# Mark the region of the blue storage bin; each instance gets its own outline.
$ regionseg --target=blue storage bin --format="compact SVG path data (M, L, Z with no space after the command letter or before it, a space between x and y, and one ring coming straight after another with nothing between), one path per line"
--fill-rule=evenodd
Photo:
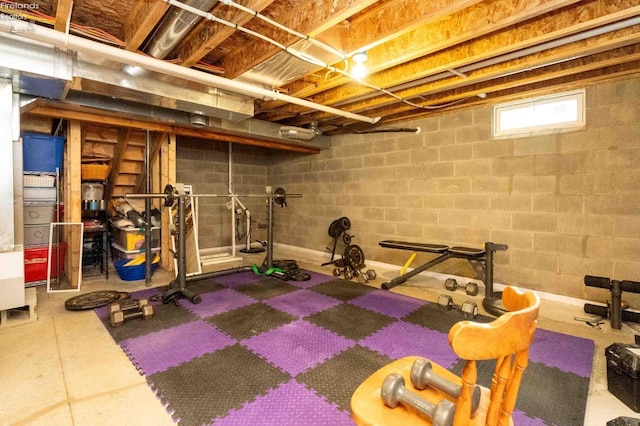
M124 266L127 263L131 261L131 259L123 259L114 261L114 266L120 278L125 281L132 281L141 280L145 279L146 266L145 263L139 264L141 265ZM159 263L157 262L151 264L151 276L159 266Z
M23 171L28 172L55 173L57 167L62 172L64 145L65 140L63 137L38 134L23 134Z

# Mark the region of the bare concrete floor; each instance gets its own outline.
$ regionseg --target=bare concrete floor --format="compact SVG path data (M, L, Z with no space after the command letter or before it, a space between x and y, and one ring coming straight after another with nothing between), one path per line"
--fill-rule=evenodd
M93 311L67 311L63 302L78 293L46 293L46 286L37 286L37 319L29 317L28 313L13 313L0 326L0 424L5 425L169 425L174 424L170 416L124 353L112 339ZM543 299L539 327L595 340L596 347L585 424L590 426L605 425L607 421L619 416L640 417L607 391L605 348L615 342L632 343L634 332L624 323L622 330L612 330L607 321L599 330L572 319L576 316L586 316L579 305ZM428 300L435 301L443 289L442 279L420 274L392 291ZM332 266L319 267L328 258L326 254L276 245L275 259L296 259L302 268L332 274ZM115 271L111 271L107 282L102 275L84 278L81 292L103 290L134 291L146 288L144 281L128 282L119 280ZM368 284L378 287L383 281L397 276L399 268L381 264L367 265L376 270L378 278ZM160 270L153 275L152 286L162 286L168 284L174 276ZM249 255L244 264L261 263L265 254ZM219 265L208 269L224 269L240 265L239 263ZM476 296L479 307L482 297ZM567 398L572 390L567 389Z

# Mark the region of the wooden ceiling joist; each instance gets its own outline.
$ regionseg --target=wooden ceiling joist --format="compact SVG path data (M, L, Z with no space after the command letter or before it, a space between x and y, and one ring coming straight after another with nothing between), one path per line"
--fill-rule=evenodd
M145 1L137 1L127 19L124 26L125 42L125 49L131 51L135 51L139 49L141 45L153 30L158 22L160 21L170 6L167 2L160 0L149 0Z

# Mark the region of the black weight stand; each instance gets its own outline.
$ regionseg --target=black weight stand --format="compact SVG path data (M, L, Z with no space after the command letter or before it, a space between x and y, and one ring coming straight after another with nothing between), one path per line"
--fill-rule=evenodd
M178 208L178 253L176 254L178 261L178 273L176 278L169 285L162 298L163 303L177 302L178 297L183 297L195 304L201 303L201 297L187 288L187 284L198 281L253 270L253 266L245 266L195 275L186 277L186 240L185 217L185 199L190 195L177 194ZM275 194L267 195L268 199L268 239L267 243L266 256L260 269L267 270L273 268L273 207L274 199L278 200L279 194ZM277 204L284 205L283 201Z
M613 280L609 278L585 275L584 282L586 286L608 289L611 293L611 307L592 304L585 304L584 309L585 313L597 315L606 318L610 316L611 320L611 327L614 329L621 329L622 320L632 322L640 322L640 313L622 309L622 292L625 291L635 293L640 293L640 282L624 280L623 281Z
M349 246L353 237L353 236L347 233L350 228L350 220L345 216L333 221L330 225L328 231L329 236L333 238L333 247L330 261L320 264L323 266L333 264L344 268L345 264L344 254L341 259L334 259L336 252L338 241L341 238L346 245Z
M178 210L178 240L177 265L178 273L176 278L169 285L162 297L163 303L168 303L175 300L179 297L183 297L189 300L194 304L199 304L201 301L201 297L190 290L186 288L187 284L186 269L186 240L185 217L186 210L185 207L185 196L177 194Z

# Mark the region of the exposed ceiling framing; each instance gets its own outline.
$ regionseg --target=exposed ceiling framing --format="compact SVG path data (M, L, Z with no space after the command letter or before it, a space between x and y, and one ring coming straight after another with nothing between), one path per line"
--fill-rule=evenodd
M403 121L476 105L493 103L532 94L554 92L640 72L640 0L430 0L244 0L237 3L227 0L213 3L208 12L219 21L201 19L163 60L224 78L246 82L270 91L311 102L313 105L292 103L289 98L254 96L254 118L280 125L306 127L316 121L325 134L359 131L388 126ZM84 37L142 55L150 39L158 36L156 29L165 17L177 11L177 7L164 0L40 0L37 12L52 17L38 20L37 24ZM300 49L300 38L296 34L304 36L332 47L341 54L325 55L319 62L328 65L323 67L296 59L281 48ZM362 82L350 78L353 53L367 51L369 75ZM341 116L314 108L314 104L380 120L374 123ZM114 37L90 36L86 27L96 28ZM289 67L292 60L300 75L282 73L285 62ZM257 13L291 30L285 31L258 17ZM43 113L53 105L31 108L32 114ZM83 91L83 85L76 82L69 91ZM175 130L168 125L153 131L166 132ZM239 31L239 27L248 29L263 38ZM62 106L67 117L73 107ZM198 5L198 0L183 0L188 4Z

